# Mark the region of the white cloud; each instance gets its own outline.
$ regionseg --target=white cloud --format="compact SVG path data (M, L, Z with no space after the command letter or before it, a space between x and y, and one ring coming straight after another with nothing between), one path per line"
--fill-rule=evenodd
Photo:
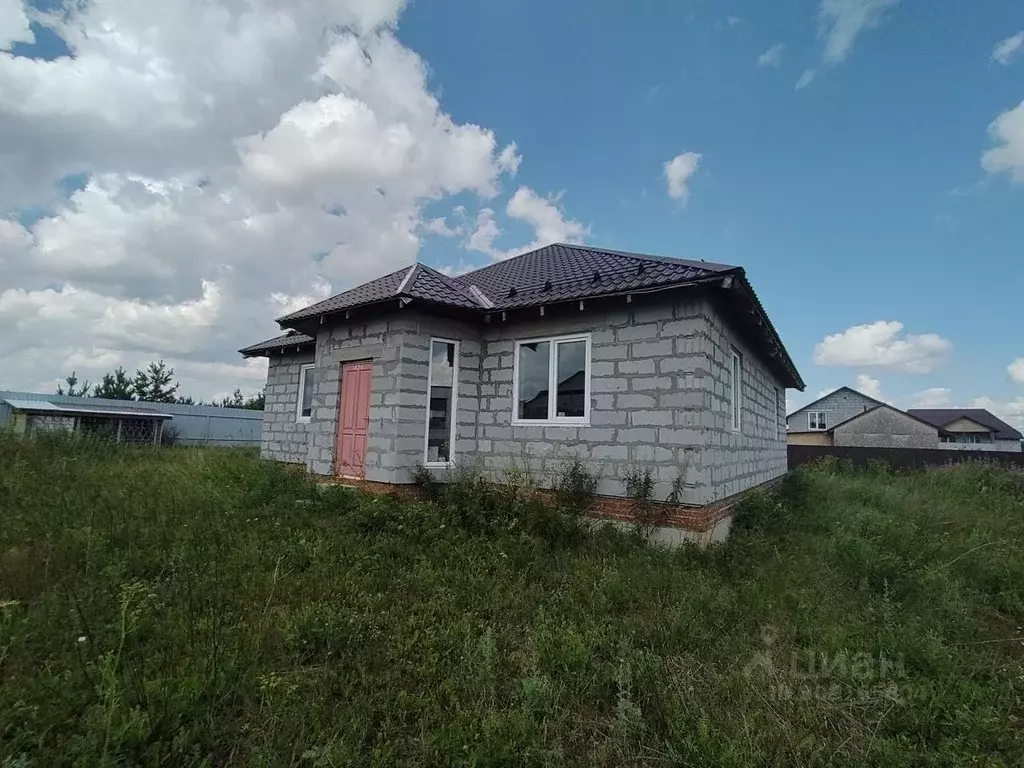
M22 0L0 0L0 50L6 49L12 42L34 42L34 35L29 28L29 21Z
M1024 29L998 43L994 48L992 54L992 59L1002 65L1007 65L1010 61L1024 46Z
M890 402L882 395L881 385L881 381L866 374L859 374L856 378L854 389L867 396L883 402Z
M460 226L450 227L445 217L437 217L428 220L424 224L423 229L432 234L447 237L454 237L463 234L464 229Z
M495 218L494 210L488 207L479 210L472 230L464 245L468 249L484 253L497 260L508 258L529 250L555 242L580 243L590 234L590 228L573 219L568 219L560 206L560 195L545 197L538 195L530 187L520 186L506 205L506 214L511 218L528 224L534 231L534 240L529 244L508 249L499 249L494 243L503 233Z
M782 54L785 48L784 43L776 43L770 47L758 57L757 63L761 67L778 66L781 61Z
M912 407L917 408L938 408L949 407L952 403L951 394L951 390L947 388L937 387L923 390L914 394Z
M1024 397L1017 397L1007 401L998 401L988 397L979 397L972 400L971 407L984 408L1020 431L1024 432Z
M739 16L729 15L726 20L727 25L731 27L740 24L742 20Z
M1009 172L1014 181L1020 182L1024 181L1024 100L1015 107L1001 114L989 127L989 134L1001 144L985 152L981 162L984 169L990 173Z
M882 21L885 11L896 4L898 0L822 0L818 15L821 33L825 38L824 60L830 64L838 64L846 59L857 37L862 31L878 26Z
M829 335L815 346L814 363L825 366L845 366L872 367L916 373L927 373L935 370L945 362L952 347L949 341L933 333L917 335L903 334L903 324L896 321L878 321L869 324L854 326L836 334Z
M1010 376L1014 382L1024 384L1024 357L1017 359L1010 364L1007 369Z
M75 56L45 62L0 52L0 328L1 387L50 390L71 365L95 379L117 359L130 370L162 356L175 366L186 393L205 398L245 382L260 384L259 362L242 362L236 349L278 331L272 319L299 305L414 261L422 232L461 231L452 220L424 221L423 208L455 195L496 195L522 162L516 147L482 126L455 122L428 87L427 65L393 33L404 0L332 0L328 2L261 3L244 0L183 0L174 3L104 2L72 3L51 14L34 10L31 15L63 37ZM24 35L21 4L0 0L0 36ZM89 179L83 188L66 197L55 186L65 175L82 173ZM520 214L545 233L554 228L537 206L526 205ZM46 212L27 228L17 222L23 205ZM563 218L567 239L575 236L577 223Z
M676 156L664 164L663 170L667 185L667 190L669 197L684 204L688 201L690 191L688 185L689 178L698 170L701 159L701 154L692 152L685 152Z
M813 69L806 69L801 75L794 87L796 91L802 90L812 83L816 76L816 71Z

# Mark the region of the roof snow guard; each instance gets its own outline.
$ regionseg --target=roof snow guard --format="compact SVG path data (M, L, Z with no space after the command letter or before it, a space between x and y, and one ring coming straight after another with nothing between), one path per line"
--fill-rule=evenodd
M753 333L765 355L790 386L802 390L805 385L741 267L565 244L555 243L453 278L419 262L277 319L282 327L295 327L312 333L310 321L357 308L394 302L400 308L414 302L471 314L504 317L507 311L542 307L604 297L647 293L706 283L728 289L729 306L741 323ZM283 336L240 350L244 355L264 354L265 345L276 344Z

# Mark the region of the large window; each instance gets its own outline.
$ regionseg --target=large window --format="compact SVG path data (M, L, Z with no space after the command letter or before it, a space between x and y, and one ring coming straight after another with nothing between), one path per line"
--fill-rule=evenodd
M458 342L440 339L431 339L428 379L428 404L427 408L424 465L448 465L452 460L455 429L456 398L458 375Z
M517 342L515 348L515 394L513 424L587 424L589 420L590 396L590 336L586 335L540 339Z
M818 411L808 412L808 430L827 430L827 419L826 412Z
M731 405L731 425L733 431L741 431L742 395L742 359L741 355L737 350L733 349L731 359L731 389L730 393Z
M314 383L314 365L308 364L302 366L300 370L299 389L299 395L297 413L297 421L307 423L310 421L312 406Z

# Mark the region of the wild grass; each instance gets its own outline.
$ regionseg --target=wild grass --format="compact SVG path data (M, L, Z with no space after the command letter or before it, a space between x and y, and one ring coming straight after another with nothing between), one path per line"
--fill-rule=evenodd
M611 529L591 530L528 496L471 483L423 502L373 497L336 488L321 492L297 472L231 450L137 449L69 441L24 441L0 437L0 766L223 765L716 765L1024 765L1024 636L1024 491L1020 477L975 465L911 475L846 471L835 465L793 474L777 493L747 502L727 544L707 550L663 551Z

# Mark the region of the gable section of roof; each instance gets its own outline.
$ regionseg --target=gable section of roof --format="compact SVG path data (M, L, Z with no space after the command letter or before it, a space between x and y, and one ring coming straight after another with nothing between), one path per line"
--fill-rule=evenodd
M875 407L888 404L864 394L848 386L842 386L822 396L810 403L798 409L787 415L787 420L805 411L810 410L827 398L844 391L854 394L862 398L875 404Z
M474 309L481 309L485 307L473 292L471 287L445 275L440 272L422 264L417 264L414 268L414 273L401 294L444 305Z
M966 418L994 431L996 439L1017 440L1024 439L1020 431L1007 424L985 409L971 408L952 408L950 409L908 409L908 413L925 421L941 428L961 418Z
M403 280L410 272L409 266L403 268L309 306L297 311L278 318L277 322L282 323L291 322L310 318L323 314L372 303L395 296Z

